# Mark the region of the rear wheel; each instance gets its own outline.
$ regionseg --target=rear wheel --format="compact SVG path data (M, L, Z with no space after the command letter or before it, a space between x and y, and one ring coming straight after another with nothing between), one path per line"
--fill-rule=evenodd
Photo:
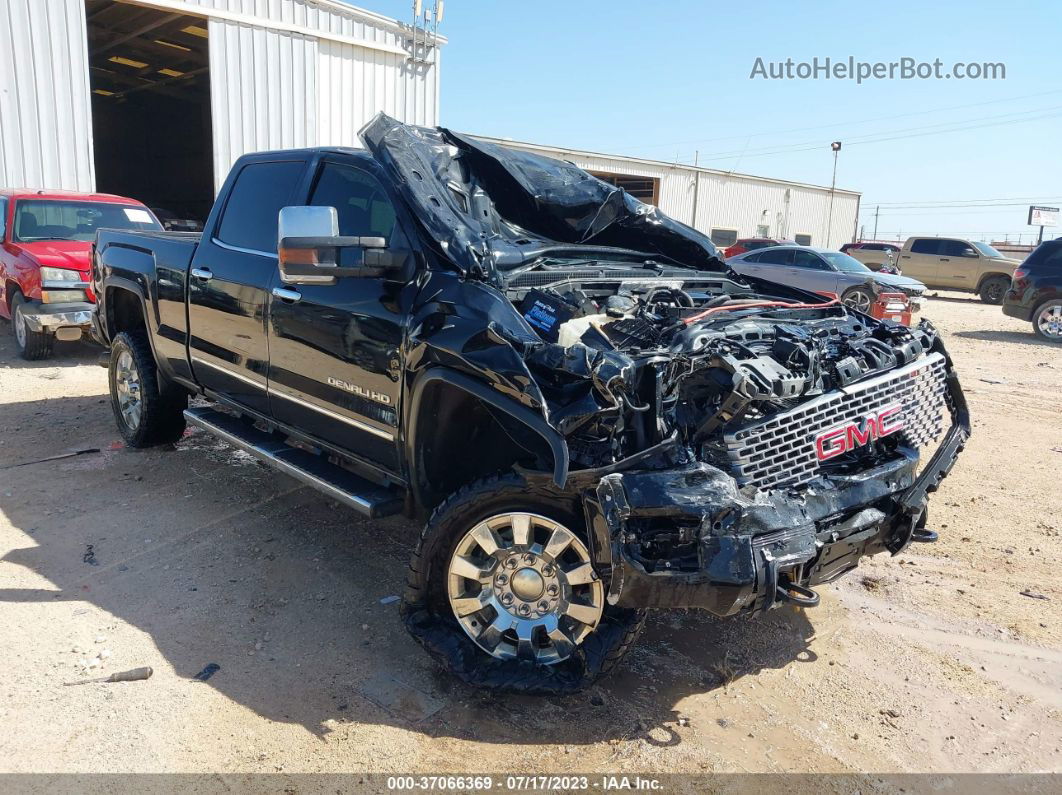
M156 364L146 336L143 332L121 332L112 341L108 371L112 408L119 430L129 447L140 448L174 442L181 438L185 428L183 412L187 404L187 392L173 384L160 387Z
M1032 321L1034 329L1037 335L1046 340L1057 343L1062 343L1062 299L1053 299L1039 306L1034 312Z
M999 276L986 279L982 284L979 290L979 297L984 302L993 305L998 305L1002 304L1005 294L1011 281L1005 277Z
M45 331L34 331L29 328L24 315L25 300L21 293L16 292L12 301L12 330L20 356L27 360L39 360L47 358L52 354L54 336Z
M433 512L412 559L402 614L408 629L437 661L468 684L500 690L540 694L574 692L587 686L612 669L633 642L643 623L642 612L611 607L605 601L606 586L592 563L581 520L572 496L558 496L544 489L531 488L517 476L502 476L475 482L450 497Z

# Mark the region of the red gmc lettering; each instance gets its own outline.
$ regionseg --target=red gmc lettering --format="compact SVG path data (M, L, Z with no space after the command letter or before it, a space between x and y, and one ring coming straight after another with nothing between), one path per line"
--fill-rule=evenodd
M824 431L815 438L816 454L819 460L826 461L864 445L875 439L879 439L900 431L904 426L901 406L893 405L873 414L868 415L859 422L853 422Z

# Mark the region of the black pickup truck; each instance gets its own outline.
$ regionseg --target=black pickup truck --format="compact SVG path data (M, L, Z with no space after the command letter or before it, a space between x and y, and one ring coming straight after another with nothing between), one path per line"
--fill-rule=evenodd
M783 603L815 606L815 586L843 575L865 555L936 539L926 525L926 500L952 466L971 429L966 403L942 341L927 321L912 329L857 313L836 300L729 272L709 238L568 163L514 150L443 129L416 128L380 115L361 132L366 150L328 148L253 154L237 161L201 233L100 231L94 252L95 336L110 349L109 374L113 410L122 435L133 448L178 441L191 422L370 517L400 512L427 520L413 555L401 612L408 629L437 660L468 683L539 694L576 691L610 669L635 639L647 608L698 607L721 616L759 612ZM206 397L211 406L188 408L188 396Z

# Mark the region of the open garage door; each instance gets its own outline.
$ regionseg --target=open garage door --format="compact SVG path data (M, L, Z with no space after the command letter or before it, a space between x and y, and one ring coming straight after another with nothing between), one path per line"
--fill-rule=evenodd
M97 190L132 197L159 211L160 220L172 228L189 228L182 220L203 221L210 209L214 193L207 21L200 18L107 0L86 0L86 12Z

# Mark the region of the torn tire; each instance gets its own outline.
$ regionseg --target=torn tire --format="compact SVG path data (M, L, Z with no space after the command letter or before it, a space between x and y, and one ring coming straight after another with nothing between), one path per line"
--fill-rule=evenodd
M644 611L616 608L605 603L599 622L565 658L552 664L517 658L502 659L483 650L460 624L448 596L448 569L456 548L470 530L487 518L510 512L532 513L559 522L585 541L585 525L578 496L560 493L550 487L534 487L516 475L509 474L475 481L452 495L434 510L422 533L410 563L408 579L400 611L409 632L441 666L469 685L499 691L542 695L575 693L612 671L634 642L644 623Z

